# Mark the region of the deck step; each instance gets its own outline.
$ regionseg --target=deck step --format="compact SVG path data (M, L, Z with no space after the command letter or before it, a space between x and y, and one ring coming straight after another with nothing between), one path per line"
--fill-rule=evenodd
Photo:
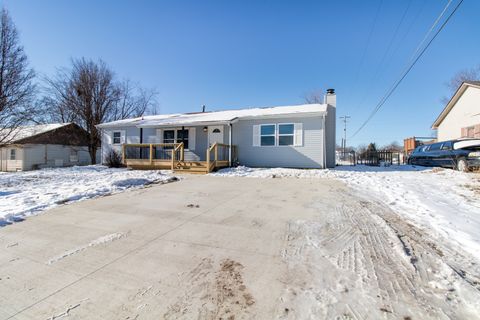
M203 174L207 173L207 167L205 162L193 161L185 161L177 163L174 169L175 172L179 172L192 173Z

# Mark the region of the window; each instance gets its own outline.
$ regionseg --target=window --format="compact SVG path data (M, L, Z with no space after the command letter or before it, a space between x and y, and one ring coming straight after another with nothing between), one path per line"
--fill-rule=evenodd
M189 143L188 145L189 140L188 142L189 137L189 133L188 129L183 129L185 130L177 130L177 143L179 143L183 142L184 144L184 148L187 149L188 149Z
M121 144L121 133L120 131L117 131L113 132L113 144Z
M264 146L295 146L299 147L303 146L303 123L280 123L278 124L265 124L253 125L253 147Z
M184 142L184 148L187 149L189 148L189 130L187 129L181 130L183 129L180 129L176 130L164 130L163 133L163 143L172 143L170 144Z
M281 146L289 146L294 145L294 124L279 124L278 127L278 145Z
M71 150L70 153L70 162L78 162L78 151L74 150Z
M275 146L276 128L277 127L274 124L270 125L261 125L260 128L260 145L263 146Z
M470 138L474 138L475 137L474 130L475 132L474 128L476 127L472 126L471 127L467 127L466 130L466 137Z
M10 160L16 160L16 149L10 149Z
M453 146L451 141L447 141L449 142L444 142L441 148L443 150L452 150L453 148Z
M164 130L163 133L163 143L175 143L175 130Z
M442 143L437 143L430 145L430 146L428 150L429 151L436 151L440 150L440 149L442 145Z

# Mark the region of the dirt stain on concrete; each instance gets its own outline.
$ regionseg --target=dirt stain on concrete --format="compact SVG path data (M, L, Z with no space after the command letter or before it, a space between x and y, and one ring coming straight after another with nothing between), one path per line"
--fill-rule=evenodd
M178 319L183 317L188 314L197 314L199 319L247 319L254 318L254 314L251 308L255 303L255 299L248 289L243 278L243 272L244 266L240 263L234 260L228 258L221 261L217 265L211 258L204 258L187 276L184 283L188 283L182 296L175 302L168 307L168 311L164 315L164 319Z

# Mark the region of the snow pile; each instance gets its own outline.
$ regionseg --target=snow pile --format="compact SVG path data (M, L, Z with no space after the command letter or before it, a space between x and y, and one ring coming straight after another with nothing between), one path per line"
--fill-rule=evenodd
M480 194L480 178L478 174L466 173L444 169L430 169L404 165L402 166L378 167L357 166L341 167L330 170L308 170L277 168L252 168L242 167L225 169L211 175L216 176L239 177L276 178L332 178L342 181L367 197L371 197L386 204L398 214L406 218L414 224L427 230L434 236L440 235L455 242L480 260Z
M120 192L133 188L140 188L146 185L169 180L174 178L159 171L136 171L124 169L115 169L97 165L91 166L64 168L52 168L35 171L0 174L0 226L21 220L27 216L37 214L52 207L62 204Z

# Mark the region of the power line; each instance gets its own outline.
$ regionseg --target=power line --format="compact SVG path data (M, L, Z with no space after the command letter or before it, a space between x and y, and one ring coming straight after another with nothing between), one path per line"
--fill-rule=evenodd
M354 92L358 83L359 73L362 68L365 61L367 51L370 45L372 36L378 21L379 14L381 10L383 4L383 0L380 0L379 5L376 11L374 18L374 20L368 35L366 45L363 52L362 57L358 66L355 77L354 83L351 90L350 89L350 94Z
M377 79L384 64L390 50L397 37L399 31L410 8L412 1L410 0L399 22L398 23L386 49L382 56L381 60L378 64L373 77L372 77L368 86L362 98L358 104L356 104L354 110L355 110L365 102L367 96Z
M428 48L434 40L443 29L448 22L458 9L463 2L463 0L460 0L458 4L443 23L426 45L420 52L418 56L411 62L407 69L403 72L401 76L394 84L388 92L384 95L380 101L376 106L370 115L362 125L355 132L350 138L355 137L367 124L380 109L412 69L414 66L423 55ZM447 5L447 8L450 4L450 1ZM445 12L443 10L440 16Z

